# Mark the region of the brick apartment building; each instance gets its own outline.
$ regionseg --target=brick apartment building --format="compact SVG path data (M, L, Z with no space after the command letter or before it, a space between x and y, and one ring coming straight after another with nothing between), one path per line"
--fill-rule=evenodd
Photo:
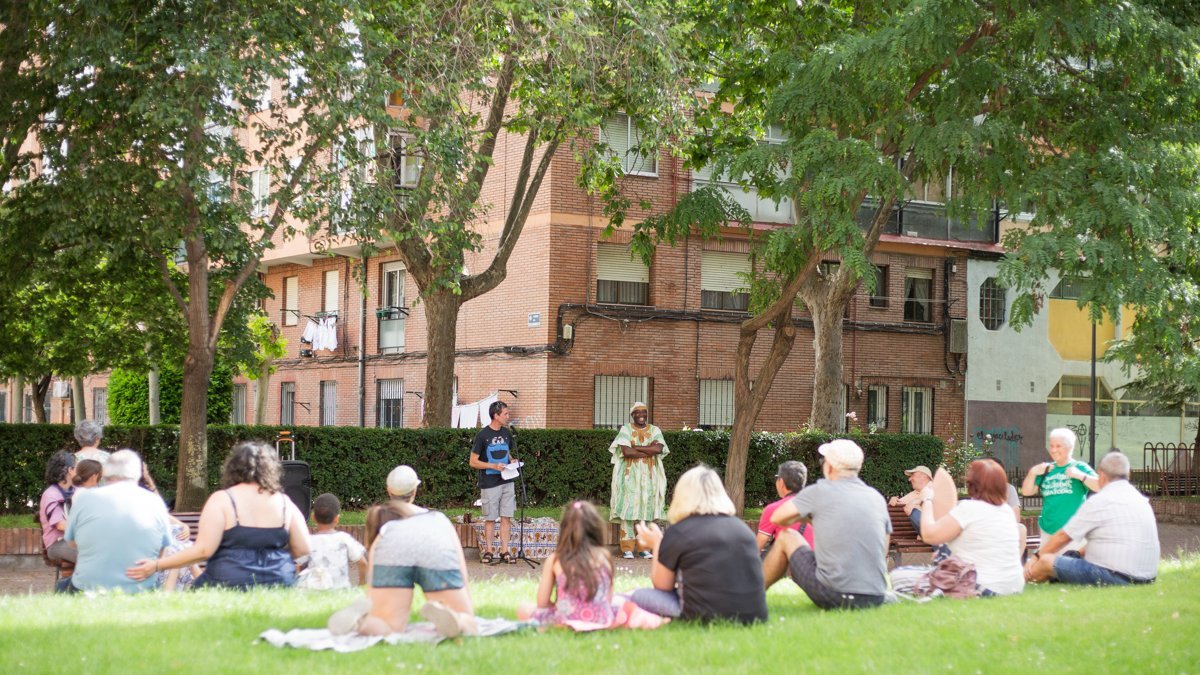
M628 255L629 230L602 236L607 223L598 204L576 186L577 165L569 149L557 154L508 266L508 278L493 291L464 305L458 323L457 400L466 404L496 394L512 406L515 423L525 426L583 428L621 424L633 400L647 400L655 423L666 428L729 426L733 409L733 360L744 300L736 273L749 265L744 232L731 229L720 243L693 237L680 247L659 249L648 267ZM416 286L396 254L363 258L357 244L301 239L277 242L262 262L261 275L274 295L264 306L288 342L287 354L269 384L265 421L270 424L416 426L421 423L426 343L425 317ZM880 290L872 297L860 292L847 313L844 339L847 410L856 412L859 426L951 436L962 433L965 417L967 267L973 258L996 258L1000 253L995 220L980 230L949 221L937 208L943 186L919 187L917 199L896 211L871 260L879 267ZM806 312L797 307L798 337L760 417L759 428L777 431L797 429L805 423L811 406L813 357L811 331ZM492 207L481 228L485 250L467 257L467 272L483 268L494 251L523 143L516 137L501 136L482 199ZM693 175L666 153L654 160L628 155L626 188L635 203L644 196L663 209L709 175ZM728 186L755 218L755 228L769 228L790 220L790 208ZM337 344L333 350L301 342L309 321L332 318ZM254 420L254 382L236 379L234 422ZM85 385L90 417L102 417L106 376L92 376ZM630 136L629 119L617 114L599 131L617 148ZM51 421L70 421L70 399L51 397ZM5 415L27 417L12 391L6 391ZM765 354L769 336L758 343Z

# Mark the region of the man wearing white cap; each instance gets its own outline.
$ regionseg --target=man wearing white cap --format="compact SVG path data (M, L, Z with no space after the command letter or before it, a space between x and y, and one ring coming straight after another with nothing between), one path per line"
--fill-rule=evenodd
M635 402L630 410L631 423L624 424L609 448L613 470L611 489L610 518L621 523L622 533L620 544L624 558L632 559L639 547L634 526L640 521L662 520L666 517L665 508L666 478L662 459L669 451L661 430L648 422L648 408L643 402ZM645 559L653 556L648 549L640 552Z
M390 472L387 478L387 488L389 495L393 498L412 503L415 496L415 492L421 481L419 479L414 469L407 465L399 465Z
M923 465L919 465L911 469L904 471L913 490L901 497L893 497L888 501L889 506L901 505L912 521L915 529L920 533L921 512L919 507L921 502L921 490L932 481L933 475L929 468Z
M777 508L770 520L777 525L786 526L796 522L812 522L814 531L815 551L793 530L782 530L775 546L764 561L764 580L768 588L787 572L816 605L823 609L854 609L877 606L883 603L887 587L886 554L892 528L883 496L857 477L863 462L863 450L849 439L836 439L820 446L824 479L800 491L795 498Z

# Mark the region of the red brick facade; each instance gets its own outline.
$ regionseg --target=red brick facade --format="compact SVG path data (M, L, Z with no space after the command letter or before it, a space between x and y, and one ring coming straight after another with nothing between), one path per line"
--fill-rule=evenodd
M568 148L557 155L508 266L508 278L493 291L463 306L458 327L458 399L470 403L503 388L520 393L500 395L513 406L514 420L528 427L592 427L596 375L627 375L651 378L649 395L654 422L668 428L698 425L700 379L732 379L739 313L700 312L701 257L706 244L695 237L679 247L659 249L650 268L649 307L600 309L596 304L596 246L606 222L597 202L575 186L576 164ZM425 314L412 276L405 278L405 347L400 354L379 354L379 335L383 264L400 260L393 254L367 260L365 312L359 285L363 264L354 249L333 247L335 258L313 253L307 242L282 242L264 263L264 280L275 296L264 304L270 318L282 324L285 277L298 277L298 323L280 328L288 342L287 355L270 383L265 422L279 423L281 383L295 383L295 424L316 425L320 420L321 381L336 381L336 424L359 424L359 326L365 314L364 422L377 425L379 380L404 379L403 425L419 426L425 375ZM949 242L910 241L893 236L881 244L872 261L887 268L887 308L871 307L862 292L848 312L844 343L847 407L866 426L868 386L887 385L888 430L900 431L902 388L927 387L933 391L932 432L945 437L960 433L964 418L963 378L948 352L942 313L965 318L967 258ZM812 393L813 347L805 313L797 310L798 337L760 417L759 428L779 431L800 428L808 418ZM467 256L467 273L482 271L490 260L505 216L523 140L503 135L482 195L488 206L481 253ZM339 271L337 349L300 357L305 317L324 310L325 272ZM691 187L691 177L674 158L663 156L657 177L630 177L625 180L634 204L645 197L664 209ZM917 324L903 322L904 269L911 266L933 270L933 323ZM244 419L252 422L255 383L237 379L246 385ZM706 245L734 251L745 246L733 232L724 243ZM771 335L759 337L755 360L765 354ZM560 342L559 313L574 339ZM608 242L626 242L629 234L618 231Z

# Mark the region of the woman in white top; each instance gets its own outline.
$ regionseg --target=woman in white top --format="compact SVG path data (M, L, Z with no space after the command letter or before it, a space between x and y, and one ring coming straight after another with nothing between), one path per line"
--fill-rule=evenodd
M982 594L1006 595L1021 592L1025 586L1020 556L1020 533L1013 510L1007 503L1007 479L1003 468L993 459L980 459L971 463L967 471L966 482L969 499L961 501L944 517L936 519L933 508L922 508L921 538L930 545L947 544L954 556L975 566L978 585ZM933 500L933 486L928 486L921 492L922 503Z

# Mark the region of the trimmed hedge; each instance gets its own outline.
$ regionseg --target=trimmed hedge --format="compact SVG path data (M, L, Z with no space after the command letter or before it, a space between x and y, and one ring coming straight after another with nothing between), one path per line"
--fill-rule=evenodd
M466 465L475 430L445 429L388 429L345 427L291 427L297 442L297 458L311 464L314 495L329 491L339 496L345 508L357 509L385 498L385 475L397 464L412 464L423 480L420 503L438 507L470 505L478 498L475 472ZM521 429L516 436L516 455L526 462L526 484L531 504L558 505L574 498L588 498L602 504L609 502L611 472L609 446L615 433L608 430ZM42 480L46 460L57 448L78 449L68 425L0 424L0 510L7 512L32 511L44 487ZM932 436L877 434L852 436L861 444L867 457L862 478L885 494L899 494L909 489L902 470L921 463L933 467L941 463L942 441ZM780 461L799 458L810 468L810 483L819 477L818 445L833 437L825 433L754 435L747 467L746 506L760 506L775 499L773 475ZM166 499L173 498L179 428L173 425L105 428L105 447L130 447L141 452ZM701 461L722 471L729 451L726 432L664 431L670 452L664 460L670 486L687 469ZM226 450L241 439L273 440L281 427L212 425L208 428L210 488L216 490Z

